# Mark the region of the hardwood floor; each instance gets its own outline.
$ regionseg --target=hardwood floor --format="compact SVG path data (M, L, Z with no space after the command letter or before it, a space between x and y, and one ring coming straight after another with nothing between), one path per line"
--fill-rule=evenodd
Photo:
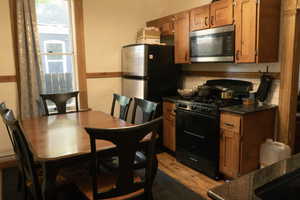
M162 171L178 181L193 191L199 194L203 197L207 199L211 199L207 196L207 191L212 188L219 185L224 183L224 181L216 181L190 168L176 161L174 157L167 153L160 153L159 155L158 153L159 169Z

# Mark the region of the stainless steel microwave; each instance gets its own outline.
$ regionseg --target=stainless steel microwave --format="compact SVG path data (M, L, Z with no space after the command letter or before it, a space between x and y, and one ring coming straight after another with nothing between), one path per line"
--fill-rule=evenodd
M191 62L234 62L235 42L235 32L234 25L230 25L222 27L196 31L190 33L190 41L191 49L190 47Z

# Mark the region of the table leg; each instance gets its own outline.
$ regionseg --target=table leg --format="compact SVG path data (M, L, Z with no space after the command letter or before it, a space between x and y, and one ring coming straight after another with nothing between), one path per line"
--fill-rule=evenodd
M43 170L44 180L43 178L42 192L44 200L55 200L56 198L56 177L59 170L57 166L52 163L46 162L42 164Z

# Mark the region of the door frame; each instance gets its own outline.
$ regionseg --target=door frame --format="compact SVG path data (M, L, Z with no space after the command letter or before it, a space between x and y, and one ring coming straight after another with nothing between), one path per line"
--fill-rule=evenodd
M279 104L278 127L278 133L277 138L279 141L290 145L292 149L294 149L295 137L295 132L297 105L297 98L299 75L300 39L300 0L282 0L282 19L283 21L281 30L283 30L282 34L281 47L282 50L281 55L281 72L280 93Z

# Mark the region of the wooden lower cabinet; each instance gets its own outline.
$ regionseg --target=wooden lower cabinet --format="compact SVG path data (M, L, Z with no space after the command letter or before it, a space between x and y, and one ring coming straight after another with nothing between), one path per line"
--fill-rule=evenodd
M220 158L219 169L222 174L229 178L236 178L252 171L259 168L259 161L260 147L262 143L264 143L267 138L273 138L274 132L276 108L273 109L242 115L235 114L227 112L222 112L221 114L220 127L221 125L220 136Z
M221 129L220 146L220 153L221 151L220 158L220 171L224 173L226 176L231 177L237 177L238 175L238 171L239 151L239 138L238 133L229 130Z
M174 103L165 101L163 104L163 142L164 146L170 150L175 152L176 148L176 118L174 110L175 110L175 105Z

